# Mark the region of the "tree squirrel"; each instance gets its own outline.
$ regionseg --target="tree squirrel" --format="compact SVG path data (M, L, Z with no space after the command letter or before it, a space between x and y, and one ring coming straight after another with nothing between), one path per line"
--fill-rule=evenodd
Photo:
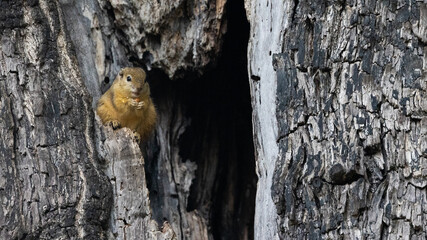
M131 68L127 67L122 69L117 76L112 85L102 96L99 100L97 106L97 113L100 117L104 125L109 125L115 129L122 127L127 127L134 131L136 140L139 142L147 139L155 126L157 116L155 107L150 96L150 89L148 84L146 81L146 74L144 70L140 68Z

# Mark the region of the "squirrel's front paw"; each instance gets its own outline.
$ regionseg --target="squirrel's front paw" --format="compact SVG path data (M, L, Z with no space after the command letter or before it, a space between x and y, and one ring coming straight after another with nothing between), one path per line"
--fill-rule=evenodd
M136 109L140 109L144 106L144 102L142 101L137 101L134 99L133 99L130 101L131 105L132 106L138 108Z
M138 144L139 142L140 144L141 139L141 135L137 132L134 132L134 138Z
M120 122L116 120L109 120L111 121L107 121L106 125L110 126L111 127L115 130L119 128L120 128Z

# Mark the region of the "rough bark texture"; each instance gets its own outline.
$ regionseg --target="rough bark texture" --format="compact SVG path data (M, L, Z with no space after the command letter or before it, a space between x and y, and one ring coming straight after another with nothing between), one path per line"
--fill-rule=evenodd
M160 232L158 224L152 217L152 211L150 207L149 191L147 188L144 166L145 161L137 143L133 139L133 133L128 129L122 129L116 132L106 127L105 131L97 131L97 138L103 141L97 143L97 149L100 155L100 159L106 161L107 168L105 172L111 182L113 191L113 196L112 213L109 221L110 225L109 234L110 239L172 239L176 238L176 234L171 226L168 222L164 222Z
M390 1L358 0L336 1L283 1L279 0L213 1L182 0L178 1L32 0L30 1L0 1L0 239L11 239L322 239L425 239L427 235L427 98L427 2L414 0ZM101 126L93 111L96 102L122 66L147 67L152 93L159 112L159 122L151 140L141 147L132 141L130 130L124 129L115 131ZM253 219L255 180L248 91L252 97L254 140L258 182L254 223ZM250 36L244 18L243 5L250 23ZM246 59L247 36L249 40Z
M239 2L239 18L246 26L234 25L237 33L224 43L231 52L221 55L224 63L213 69L220 52L226 28L225 1L110 1L37 0L33 1L0 1L0 164L1 168L0 183L0 239L209 239L252 238L254 200L256 176L254 170L253 146L250 119L250 102L246 69L247 22L244 22L243 3ZM109 86L121 67L133 65L150 69L148 78L159 115L158 126L152 139L141 147L131 140L129 129L114 130L101 126L93 111L96 102ZM247 166L244 170L239 169L242 165ZM177 77L186 77L174 82Z
M426 195L427 177L427 72L426 53L427 4L422 1L273 1L254 1L246 1L247 12L250 17L251 31L249 50L249 61L254 112L255 146L257 150L257 172L259 177L256 208L255 237L261 239L283 238L294 239L425 239L427 235L427 199Z
M109 7L113 14L116 26L125 34L130 49L138 58L143 60L146 65L161 69L171 77L173 77L184 70L194 70L199 71L214 59L220 49L221 36L225 33L226 27L224 23L224 7L227 0L217 0L213 1L203 0L190 1L184 0L141 1L133 0L122 1L114 0L100 1L101 6L105 8Z
M93 134L93 111L90 105L91 98L86 90L68 42L60 7L56 2L48 1L33 2L9 1L2 1L0 11L1 20L0 89L0 142L1 166L0 195L2 204L0 208L0 239L61 239L80 238L91 239L106 238L112 198L112 190L108 179L102 171L97 158Z

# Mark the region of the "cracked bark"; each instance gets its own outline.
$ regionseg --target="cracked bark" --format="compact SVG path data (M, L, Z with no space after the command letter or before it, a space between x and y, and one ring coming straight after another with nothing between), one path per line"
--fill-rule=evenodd
M49 239L70 238L75 235L81 238L93 238L101 235L107 228L110 211L108 207L112 201L111 189L107 179L100 169L94 148L93 133L93 112L90 104L90 98L85 89L69 44L65 40L64 23L60 17L61 11L57 3L42 1L38 4L25 2L2 1L1 12L0 97L1 114L0 127L1 178L0 184L2 204L1 211L1 239Z
M392 1L273 1L246 0L244 4L250 24L247 65L249 77L241 74L234 62L246 61L231 58L240 44L222 45L228 23L233 33L240 33L244 22L233 28L228 20L235 15L234 9L226 18L227 1L108 1L37 0L35 1L0 1L0 199L0 239L7 239L224 239L251 239L254 225L254 239L399 239L426 239L427 134L426 67L427 6L425 2L412 0ZM153 138L145 147L146 157L132 140L128 129L115 131L102 127L93 112L93 106L122 66L147 66L154 99L159 111L159 123ZM241 79L249 81L252 100L257 182L255 225L251 221L255 178L250 146L250 127L246 127L249 110L236 102L247 97Z
M234 237L251 238L252 234L254 185L255 181L254 160L247 148L252 149L248 84L244 75L232 75L241 81L222 75L216 75L213 69L209 75L200 75L215 67L226 29L225 1L109 1L37 0L33 1L0 1L0 18L0 154L1 158L0 197L3 204L0 208L0 239L205 239ZM147 67L153 96L159 111L159 122L153 138L144 146L139 146L133 142L128 129L114 130L102 127L93 111L96 102L109 86L121 67L133 65ZM208 78L213 82L220 76L225 95L209 95L213 97L229 97L228 85L242 90L247 106L228 104L222 99L216 110L228 105L230 127L228 134L216 134L226 123L219 113L210 111L210 103L201 92L195 99L191 91L210 91L209 83L197 84ZM231 184L222 190L223 179L241 179L240 184ZM238 160L250 167L236 175ZM239 130L248 135L244 140L238 141ZM229 154L226 149L229 143L237 145ZM200 142L206 142L203 149L192 148ZM243 122L237 117L240 113L247 114ZM238 66L240 72L246 73L243 59L243 65ZM210 128L208 132L198 130L203 126ZM245 56L245 43L243 51L236 55ZM192 102L202 103L193 109ZM197 108L205 109L199 116Z
M247 1L246 5L252 28L249 49L250 76L257 76L251 82L254 112L255 138L259 179L256 208L255 231L255 238L313 239L424 239L427 235L426 220L427 150L426 145L427 107L426 92L427 88L426 53L426 2L420 1L270 1L266 4L259 1ZM273 41L266 43L266 35Z

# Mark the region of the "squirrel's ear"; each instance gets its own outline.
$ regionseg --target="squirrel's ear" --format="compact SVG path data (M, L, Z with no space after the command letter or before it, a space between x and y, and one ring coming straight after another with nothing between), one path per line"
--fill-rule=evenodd
M124 73L122 68L119 73L119 76L122 77L123 77Z

